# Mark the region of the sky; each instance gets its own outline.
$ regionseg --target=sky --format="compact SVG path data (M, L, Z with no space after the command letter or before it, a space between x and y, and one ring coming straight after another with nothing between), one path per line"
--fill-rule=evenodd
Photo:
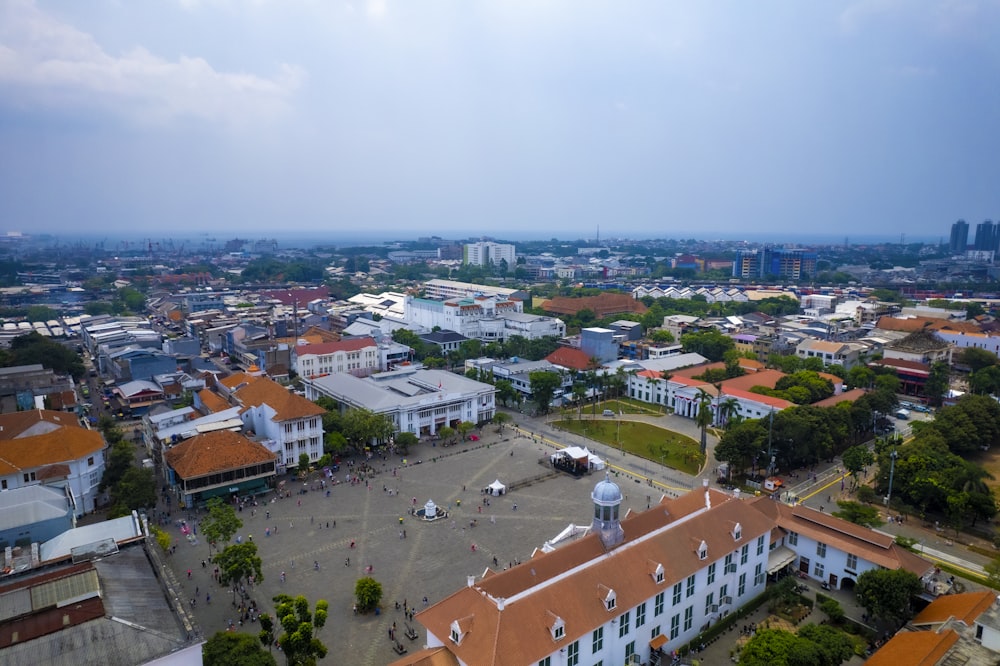
M203 232L265 238L291 232L346 237L550 238L636 237L714 239L772 235L793 242L800 236L946 238L953 222L1000 218L1000 0L717 1L557 0L0 0L0 232L129 234L156 237Z

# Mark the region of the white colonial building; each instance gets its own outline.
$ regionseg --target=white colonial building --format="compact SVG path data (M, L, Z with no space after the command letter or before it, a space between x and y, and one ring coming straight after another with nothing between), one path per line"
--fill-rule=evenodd
M401 369L360 378L345 374L323 376L304 380L306 397L313 400L325 395L338 402L344 410L351 408L362 408L390 417L399 432L411 432L419 436L436 434L442 426L453 427L462 422L481 423L490 421L495 413L495 387L447 371L406 367Z
M622 492L607 478L596 485L591 496L591 527L586 535L562 547L537 550L529 560L504 571L489 570L483 577L468 576L465 586L416 616L426 630L425 651L408 656L405 663L417 663L417 657L435 655L434 663L535 666L638 663L659 664L664 656L696 639L698 635L763 592L769 575L808 568L808 576L849 588L861 572L874 567L904 568L930 580L933 565L869 530L803 507L792 509L766 498L745 499L709 489L662 501L650 510L619 517Z
M326 411L309 400L294 393L287 388L265 377L252 377L232 394L241 407L240 417L244 425L244 433L265 446L278 457L278 472L282 474L284 468L297 466L301 454L306 454L311 462L317 461L323 454L323 433L322 416Z
M405 318L408 325L429 330L436 328L454 331L467 338L476 339L486 342L501 342L514 335L535 339L547 336L564 336L565 324L557 318L523 313L523 301L495 295L478 295L471 297L452 298L441 300L407 297Z

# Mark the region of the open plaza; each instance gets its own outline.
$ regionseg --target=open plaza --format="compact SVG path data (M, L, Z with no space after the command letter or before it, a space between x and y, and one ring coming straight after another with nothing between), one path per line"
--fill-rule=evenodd
M492 425L479 434L480 439L446 447L422 443L406 455L367 461L376 472L362 482L347 483L348 475L357 472L345 463L324 489L314 490L322 477L317 472L304 482L287 476L283 487L285 498L271 491L237 514L244 524L235 539L254 539L263 562L264 581L247 592L263 612L273 611L272 597L277 594L304 595L313 603L321 598L330 602L329 620L318 636L331 651L326 661L333 664L346 657L357 664L386 664L397 657L388 633L395 622L397 639L409 650L420 649L426 636L418 624L411 622L419 638L406 640L404 615L395 603L419 609L462 588L468 575L480 576L488 568L499 570L523 560L570 524L588 526L591 518L590 494L601 473L576 478L541 464L554 449L545 443L509 428L498 434ZM168 530L178 548L165 560L172 570L181 600L206 638L234 623L235 630L257 634L260 623L247 622L241 627L232 591L213 582L213 565L201 565L209 556L209 545L199 536L189 540L181 531L180 519L196 525L201 514L172 510ZM354 615L354 585L368 567L384 590L380 614ZM658 500L661 492L645 483L622 484L626 506L639 510ZM422 509L430 499L449 517L429 523L411 514L411 509ZM483 490L496 480L513 487L501 496L484 495Z

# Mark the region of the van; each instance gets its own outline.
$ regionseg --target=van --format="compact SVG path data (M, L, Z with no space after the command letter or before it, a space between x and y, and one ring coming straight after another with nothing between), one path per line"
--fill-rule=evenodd
M603 416L608 417L613 417L615 414L613 410L609 409L604 409L603 412Z

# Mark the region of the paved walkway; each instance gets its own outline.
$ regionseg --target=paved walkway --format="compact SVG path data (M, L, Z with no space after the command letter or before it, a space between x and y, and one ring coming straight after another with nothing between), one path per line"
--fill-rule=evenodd
M349 655L350 663L380 665L396 659L387 633L395 621L397 638L411 650L422 647L426 633L414 622L420 638L411 642L404 637L404 617L396 602L422 609L424 596L432 604L466 584L466 575L481 576L489 567L499 570L530 557L533 550L561 532L569 524L588 525L591 513L590 493L598 478L593 475L579 479L563 474L498 497L487 497L487 508L479 491L497 479L507 484L534 477L548 470L540 462L552 449L507 427L501 435L491 426L480 433L482 440L444 448L423 443L412 449L404 467L402 457L373 461L377 472L369 484L344 485L347 468L343 466L329 497L323 492L296 493L302 483L286 481L292 497L278 500L271 492L255 510L245 509L237 515L245 522L238 538L257 542L263 562L264 582L250 594L263 610L272 610L271 598L280 592L329 601L330 619L318 635L332 651L326 663L341 663ZM212 566L200 566L210 553L204 541L188 544L175 521L182 518L195 525L200 515L174 511L168 530L178 545L176 554L165 559L182 589L177 594L188 602L198 594L193 614L206 637L238 620L232 604L233 593L212 582ZM353 586L369 564L384 590L382 614L353 615ZM408 515L415 497L419 508L429 499L452 513L449 519L428 524ZM624 507L639 510L660 497L651 490L623 485ZM257 634L260 625L249 623L238 630Z

